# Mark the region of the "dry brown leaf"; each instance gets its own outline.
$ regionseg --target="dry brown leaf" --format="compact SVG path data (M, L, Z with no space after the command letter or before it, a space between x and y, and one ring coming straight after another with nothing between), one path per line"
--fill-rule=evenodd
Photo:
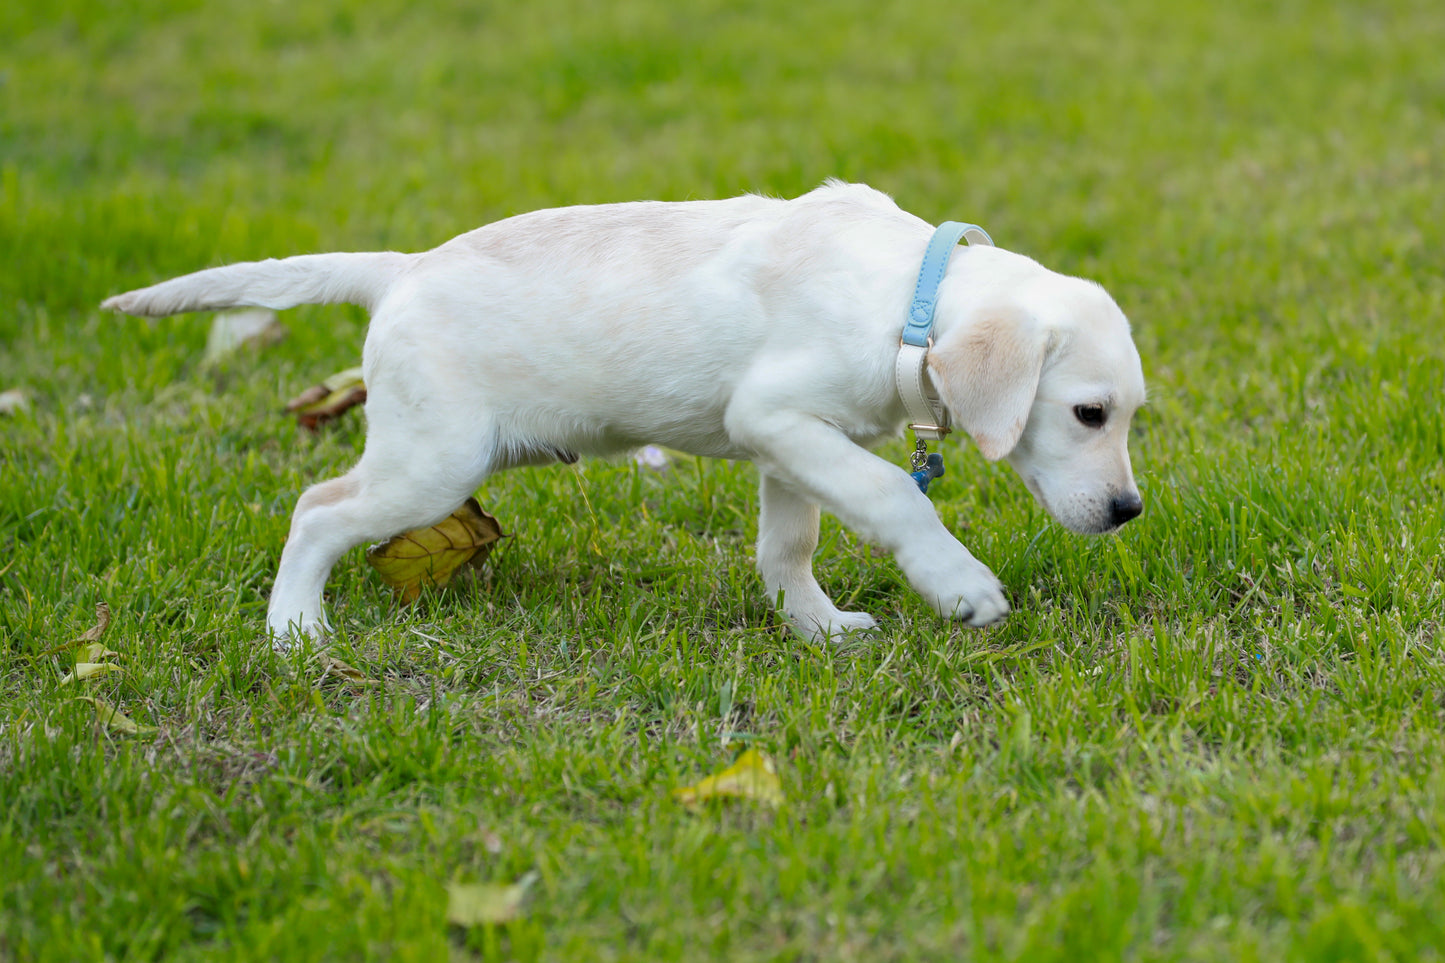
M349 409L366 401L367 393L360 366L335 373L318 385L309 388L287 403L285 410L295 414L300 425L308 430L315 430L321 425L336 418Z
M320 661L324 672L317 683L323 682L328 678L334 678L356 685L367 686L380 684L377 680L371 679L359 670L339 659L323 654Z
M691 810L699 810L708 800L731 799L749 799L777 809L784 801L782 786L772 759L757 750L748 749L739 756L732 766L703 780L696 785L673 790L673 797Z
M369 549L366 554L367 560L396 592L404 604L415 601L424 585L445 586L462 565L480 566L490 552L494 543L505 536L495 518L483 510L474 498L470 498L457 511L437 525L402 534Z
M98 662L105 658L118 655L98 642L108 628L112 619L111 611L107 603L99 602L96 606L96 624L81 636L43 651L40 655L47 656L73 651L76 662Z
M69 643L68 647L78 647L85 644L97 642L108 629L112 619L111 610L107 603L102 601L96 604L96 624L83 635Z

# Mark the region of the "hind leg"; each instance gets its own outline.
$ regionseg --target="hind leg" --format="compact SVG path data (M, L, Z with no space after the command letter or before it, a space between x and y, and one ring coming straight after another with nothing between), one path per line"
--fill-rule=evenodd
M781 593L783 611L797 631L807 637L820 640L875 627L876 621L866 613L840 611L819 586L812 569L812 557L818 546L820 511L818 504L799 495L771 474L763 472L761 477L759 530L757 565L771 598L775 600Z
M319 638L327 628L321 596L331 569L345 552L360 544L379 541L402 532L431 525L445 518L476 490L491 469L492 448L484 436L442 438L427 430L377 430L373 423L362 458L348 474L310 487L298 500L270 599L267 622L272 639L282 646L292 637Z

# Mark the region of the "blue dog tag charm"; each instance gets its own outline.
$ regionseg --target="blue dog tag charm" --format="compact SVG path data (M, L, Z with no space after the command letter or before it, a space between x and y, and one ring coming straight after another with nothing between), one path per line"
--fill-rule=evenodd
M922 465L910 473L922 493L927 494L931 481L944 475L943 459L940 453L929 453Z

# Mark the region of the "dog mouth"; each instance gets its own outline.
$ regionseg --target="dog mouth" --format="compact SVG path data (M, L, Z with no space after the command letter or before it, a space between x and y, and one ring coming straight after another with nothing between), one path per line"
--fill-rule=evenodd
M1126 522L1114 520L1106 510L1096 510L1087 512L1082 515L1065 515L1057 511L1046 496L1037 476L1033 474L1021 475L1026 488L1048 515L1065 528L1075 534L1095 536L1111 535L1120 531Z

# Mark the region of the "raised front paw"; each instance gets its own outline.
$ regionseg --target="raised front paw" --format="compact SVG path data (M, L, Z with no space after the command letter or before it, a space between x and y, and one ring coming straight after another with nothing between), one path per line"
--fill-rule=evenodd
M972 627L982 627L999 622L1006 618L1010 611L1010 607L1000 585L995 581L993 585L959 599L952 606L951 617L961 621Z
M922 594L940 614L963 622L971 627L982 627L1001 621L1009 614L1010 608L1001 584L988 568L970 558L970 563L961 565L950 573L934 591L923 590Z

